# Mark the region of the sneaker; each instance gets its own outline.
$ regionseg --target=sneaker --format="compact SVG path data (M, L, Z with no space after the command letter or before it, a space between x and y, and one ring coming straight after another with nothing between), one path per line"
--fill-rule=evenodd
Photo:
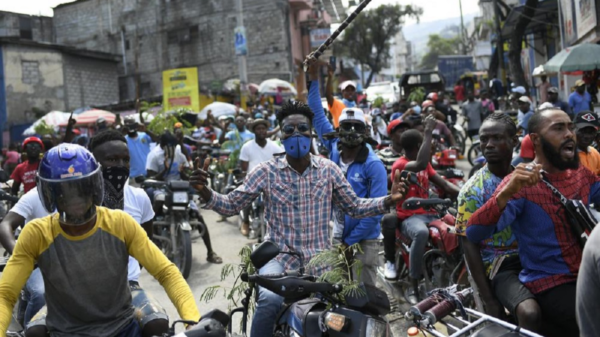
M396 279L397 277L396 268L394 263L386 260L384 270L384 275L386 279Z

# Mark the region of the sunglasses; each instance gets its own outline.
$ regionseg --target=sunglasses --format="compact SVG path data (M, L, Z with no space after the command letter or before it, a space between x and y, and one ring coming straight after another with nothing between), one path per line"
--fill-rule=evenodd
M297 125L293 125L289 124L283 126L282 130L285 135L292 135L295 131L296 130L301 133L305 133L310 131L310 126L306 123L301 123Z
M366 131L366 127L364 124L360 123L340 123L340 129L341 129L348 132L356 131L354 132L362 133Z

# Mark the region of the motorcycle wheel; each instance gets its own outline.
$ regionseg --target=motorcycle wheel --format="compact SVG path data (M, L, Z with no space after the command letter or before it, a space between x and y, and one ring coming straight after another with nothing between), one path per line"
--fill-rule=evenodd
M189 231L185 231L178 226L177 233L176 237L178 242L178 247L179 247L177 256L174 257L174 262L182 274L182 275L186 280L190 273L191 269L192 259L192 254L191 237Z
M474 160L481 156L482 155L479 142L474 142L469 149L468 154L468 160L471 165L474 166Z
M453 130L452 133L456 143L460 150L460 154L464 155L466 150L466 137L460 132L456 130Z
M470 178L478 171L482 168L483 168L484 164L480 163L479 163L472 167L469 173L469 178Z

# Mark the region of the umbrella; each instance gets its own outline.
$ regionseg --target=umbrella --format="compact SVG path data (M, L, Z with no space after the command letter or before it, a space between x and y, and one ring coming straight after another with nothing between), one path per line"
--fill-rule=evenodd
M258 92L259 90L259 85L254 83L250 83L248 86L248 91L249 89L250 93L254 94Z
M114 123L116 119L116 115L110 112L102 110L97 109L93 109L84 112L78 115L73 116L77 125L85 125L94 124L99 117L104 117L107 123L110 124ZM65 122L60 125L67 125L67 122Z
M545 70L544 65L539 65L541 66L536 67L533 72L532 75L534 77L548 76L552 76L558 74L555 72L550 72Z
M202 109L198 115L198 118L202 119L206 119L208 111L210 110L212 114L215 118L222 116L231 115L235 115L237 107L233 104L221 102L213 102Z
M259 87L259 91L261 94L276 95L281 89L281 95L290 95L294 96L297 95L297 90L289 82L278 79L270 79L262 82Z
M35 127L42 123L43 121L48 125L57 127L67 123L70 115L70 113L58 111L53 111L48 113L41 118L36 121L28 128L21 134L24 136L35 135Z
M585 71L591 71L600 68L600 59L598 56L600 53L600 45L586 43L566 48L561 51L549 60L544 66L544 70L547 72L562 72Z

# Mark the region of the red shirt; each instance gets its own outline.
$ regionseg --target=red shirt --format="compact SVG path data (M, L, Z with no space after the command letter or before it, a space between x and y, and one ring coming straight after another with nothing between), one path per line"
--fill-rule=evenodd
M22 183L24 188L24 192L26 193L31 189L36 187L36 175L39 164L39 161L32 164L30 164L29 160L18 165L13 172L11 176L15 183Z
M521 148L520 157L527 159L531 159L531 160L535 159L535 153L533 143L531 140L529 135L526 135L522 140L521 144Z
M400 220L403 220L415 214L432 214L421 208L416 210L408 210L402 209L402 203L407 199L412 197L428 199L429 197L428 193L429 185L429 179L437 173L433 168L429 162L425 170L416 173L420 187L413 184L410 185L409 190L404 199L397 204L397 215ZM406 165L411 161L402 155L392 166L392 180L394 180L396 170L402 171Z
M455 96L456 100L459 101L464 101L465 97L465 95L464 91L465 91L464 87L460 85L456 85L454 88Z

